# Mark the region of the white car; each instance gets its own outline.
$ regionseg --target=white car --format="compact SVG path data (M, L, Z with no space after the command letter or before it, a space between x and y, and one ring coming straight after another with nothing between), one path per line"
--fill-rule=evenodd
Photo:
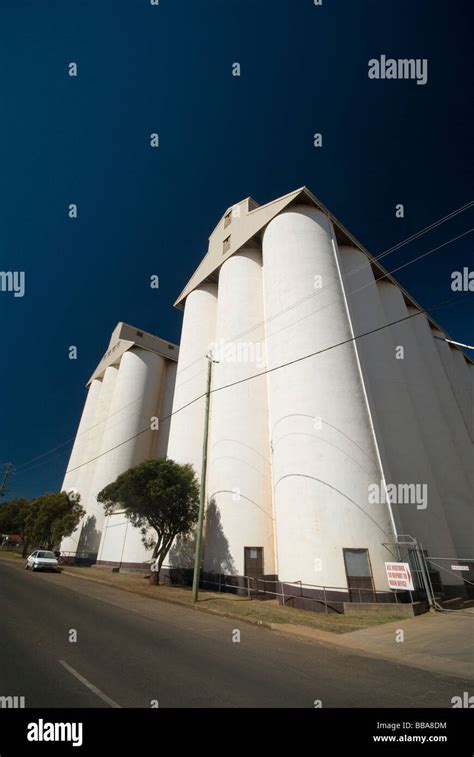
M36 550L28 557L25 565L25 569L31 568L32 571L44 569L59 570L59 564L54 552L43 550Z

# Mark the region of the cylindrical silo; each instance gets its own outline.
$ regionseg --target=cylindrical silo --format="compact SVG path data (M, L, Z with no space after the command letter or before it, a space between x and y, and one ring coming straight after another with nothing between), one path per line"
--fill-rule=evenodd
M162 383L159 410L158 415L160 419L159 428L153 454L154 458L166 457L167 455L173 403L174 391L176 381L177 365L175 361L168 360L166 363L165 371Z
M474 442L474 430L472 424L472 386L469 365L465 358L464 354L460 348L452 350L452 355L455 374L457 378L457 382L459 398L459 402L471 437L471 441Z
M383 477L364 388L340 275L340 262L333 236L334 232L327 216L315 208L297 206L283 212L270 222L263 237L263 273L267 327L268 389L273 460L273 480L279 578L285 581L302 581L307 584L343 587L348 586L343 550L368 550L376 589L385 589L387 585L384 562L394 558L384 544L395 540L389 505L370 502L369 486Z
M119 474L151 457L154 433L151 427L151 419L156 416L157 406L165 359L153 352L134 347L123 354L119 366L117 379L103 436L99 455L88 499L88 522L84 526L81 538L81 550L91 553L97 553L103 528L104 518L103 505L97 502L97 494L106 486L117 478ZM115 556L117 552L111 541L109 545ZM108 557L99 555L100 559L108 560Z
M392 506L399 533L417 538L432 557L456 557L456 542L450 533L451 517L446 502L462 502L465 492L466 481L450 429L459 430L457 417L452 421L450 414L452 407L442 395L444 388L441 367L426 318L412 309L407 312L400 290L389 282L375 282L370 263L364 254L352 247L340 247L350 310L356 335L367 334L358 340L361 363L373 412L374 424L388 485L397 487L402 496L406 488L418 485L418 495L423 494L425 484L426 506L422 496L411 503L399 498ZM440 577L444 583L459 585L460 581L442 570ZM406 318L408 314L415 316L393 327L386 324ZM400 559L407 559L407 546L401 548Z
M394 324L386 329L394 341L397 357L394 361L394 380L399 381L402 389L411 398L412 415L399 444L405 444L407 439L418 432L421 443L416 453L417 480L404 480L405 484L426 485L427 501L425 509L417 507L419 529L424 533L420 540L432 556L454 556L456 552L445 511L450 507L451 493L461 496L456 473L456 458L445 439L448 432L440 414L440 406L422 358L413 329L412 318L406 319L409 314L401 291L396 285L383 281L378 287L387 323ZM413 536L421 537L416 532Z
M88 391L86 400L67 468L61 491L68 492L76 486L76 481L78 477L78 466L85 461L84 455L87 445L88 434L92 425L97 404L102 385L101 379L94 379L91 383Z
M201 473L205 402L204 397L206 386L208 363L206 356L215 338L215 326L217 295L217 286L213 284L203 284L189 294L186 299L173 403L173 415L171 419L168 448L168 457L179 463L192 463L198 477Z
M463 456L458 442L460 421L452 402L448 404L445 391L443 371L427 319L424 315L414 315L417 311L409 306L408 313L414 316L410 321L418 349L418 359L423 363L424 371L425 387L414 387L421 397L418 403L421 413L425 407L429 418L424 422L427 429L426 439L439 491L442 497L445 515L449 527L455 550L454 554L458 557L469 554L473 540L473 527L472 512L474 477L474 466L467 470L463 464Z
M465 480L470 489L474 491L474 462L472 452L472 446L467 426L467 419L463 418L460 407L457 401L439 351L436 346L438 341L442 340L445 348L449 353L451 349L445 342L445 337L439 330L431 328L425 314L415 316L412 321L417 337L419 346L425 360L428 370L437 392L440 404L443 410L445 420L449 428L449 434Z
M445 335L440 332L435 332L435 342L445 371L462 418L471 441L474 441L473 431L471 425L472 406L471 401L469 373L469 368L461 352L455 347L450 346L445 340Z
M271 487L271 460L268 422L267 381L266 376L245 380L266 370L265 339L261 250L246 247L225 261L220 271L213 372L211 403L211 426L209 441L206 536L204 570L243 576L250 572L255 576L275 574L273 514ZM259 565L251 563L250 548L258 555Z
M75 532L61 543L61 551L78 552L87 552L86 546L81 546L89 540L81 538L84 525L86 534L88 529L90 510L90 501L89 496L100 450L102 439L117 378L118 370L116 366L108 366L104 373L101 389L96 404L92 423L86 431L81 461L77 470L75 488L80 494L80 502L86 513Z

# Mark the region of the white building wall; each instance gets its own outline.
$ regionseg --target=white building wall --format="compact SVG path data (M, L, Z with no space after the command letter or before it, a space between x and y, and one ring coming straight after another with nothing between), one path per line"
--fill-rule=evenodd
M472 388L471 377L468 363L465 359L463 352L459 349L452 349L452 357L458 390L459 401L472 442L474 442L474 431L472 421L473 412L472 405Z
M99 534L99 539L94 538L95 548L99 547L100 534L102 536L98 559L103 560L116 559L108 555L117 553L114 542L115 535L105 538L106 531L103 531L104 517L103 505L97 502L97 495L103 488L116 479L119 474L151 456L154 433L151 429L151 418L157 414L157 401L165 359L153 352L133 347L121 357L117 380L102 441L100 453L91 487L88 506L88 515L95 518L95 529Z
M358 340L362 366L374 412L374 423L384 465L388 484L418 484L427 486L427 507L423 510L423 502L411 504L394 504L392 508L399 533L418 538L430 554L438 556L455 554L439 487L440 481L435 473L436 465L440 466L447 479L443 491L455 484L455 475L449 471L446 459L453 461L455 454L444 441L446 431L434 389L414 334L414 321L423 316L418 316L375 332ZM375 282L370 264L362 253L354 248L342 247L341 251L351 312L356 336L408 317L408 312L399 289L389 282ZM404 359L397 359L397 348L404 348Z
M160 391L159 415L160 421L159 428L159 432L156 436L156 442L154 449L153 457L158 458L167 456L169 438L175 386L177 370L177 363L174 361L166 361L165 371Z
M118 374L117 366L109 366L105 371L101 388L96 405L92 423L86 436L82 454L81 466L78 470L75 486L81 497L81 504L86 511L86 513L75 532L61 543L61 550L67 552L88 551L90 540L82 537L84 523L90 525L89 517L90 513L90 501L89 496L93 480L109 410ZM85 537L88 529L83 532Z
M102 559L114 560L126 565L131 563L141 564L151 560L152 552L143 545L141 530L133 527L126 519L124 513L120 511L111 515L107 523L108 548L107 553L110 557ZM166 457L170 423L170 416L172 409L174 386L177 365L175 361L166 361L159 393L157 415L160 419L159 430L154 434L152 458ZM154 531L150 530L150 536L155 537ZM168 418L162 422L161 418ZM137 464L142 461L137 460Z
M271 467L266 376L245 380L266 370L265 339L262 274L262 255L260 250L245 248L226 261L220 271L214 358L211 402L207 492L208 510L206 524L204 570L243 576L245 571L244 547L263 547L263 572L270 575L275 573L273 514L271 484ZM228 388L220 389L235 382L242 382Z
M472 515L472 506L474 499L474 461L465 422L460 415L458 407L441 364L428 321L424 315L418 315L411 319L412 329L415 333L419 359L423 362L426 387L416 386L418 393L425 402L425 410L430 411L426 403L430 401L432 410L424 424L427 431L426 440L429 447L433 465L433 469L443 501L445 515L453 541L454 553L445 555L461 557L468 555L474 542L474 521ZM470 457L470 464L466 468L467 457L464 453L464 448ZM416 312L413 308L408 308L408 313L412 314ZM430 390L434 391L434 397L430 400ZM446 574L441 578L446 579L450 574ZM468 369L460 352L459 355Z
M93 423L97 405L102 385L102 381L96 378L89 387L86 400L67 468L66 474L62 485L61 490L67 492L76 487L76 483L79 473L79 467L85 460L85 453L87 446L87 442Z
M469 367L466 363L462 355L457 348L450 346L444 339L444 335L440 332L434 334L439 337L435 341L442 363L468 433L471 443L474 441L474 436L471 422L472 414L472 408L469 383Z
M273 480L277 535L278 571L281 580L345 587L347 583L342 548L368 548L377 590L387 588L384 561L392 558L383 543L393 541L394 535L389 507L369 503L369 484L382 478L354 343L327 350L331 346L351 339L352 335L339 274L338 260L331 238L332 228L326 216L314 208L300 206L284 212L269 223L263 238L264 291L266 308L268 369L293 361L319 350L326 351L268 374L270 420L273 451ZM318 275L322 282L322 290L315 289Z
M192 463L199 479L201 471L205 400L203 396L206 392L207 364L206 355L215 339L216 307L217 303L217 286L213 284L205 284L190 293L186 299L173 403L173 416L171 420L168 448L168 457L181 464ZM197 396L202 398L194 403Z

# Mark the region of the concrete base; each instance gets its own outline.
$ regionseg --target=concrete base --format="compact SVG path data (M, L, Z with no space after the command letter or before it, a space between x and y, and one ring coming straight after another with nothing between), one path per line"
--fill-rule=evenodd
M416 602L412 604L390 603L343 603L344 613L349 616L368 615L387 615L400 618L411 617L419 615L429 611L428 602L422 602Z

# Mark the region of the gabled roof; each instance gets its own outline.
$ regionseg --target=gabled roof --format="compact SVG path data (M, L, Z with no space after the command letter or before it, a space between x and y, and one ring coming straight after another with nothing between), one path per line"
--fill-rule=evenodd
M295 204L305 204L315 206L332 220L338 244L353 246L365 254L371 263L375 278L388 280L400 289L407 305L420 310L424 310L416 301L344 226L307 187L304 186L290 193L261 206L254 200L249 197L226 210L210 237L208 251L175 302L175 307L183 309L185 300L189 293L205 282L217 282L219 269L225 261L243 247L260 243L264 230L271 220L284 210ZM448 336L444 329L427 313L431 326ZM468 362L474 363L470 357L463 353Z
M123 354L130 349L135 346L154 352L169 360L178 361L179 347L158 337L143 331L123 322L119 322L112 333L108 348L91 377L87 383L88 386L94 379L102 377L107 367L111 365L118 364Z

